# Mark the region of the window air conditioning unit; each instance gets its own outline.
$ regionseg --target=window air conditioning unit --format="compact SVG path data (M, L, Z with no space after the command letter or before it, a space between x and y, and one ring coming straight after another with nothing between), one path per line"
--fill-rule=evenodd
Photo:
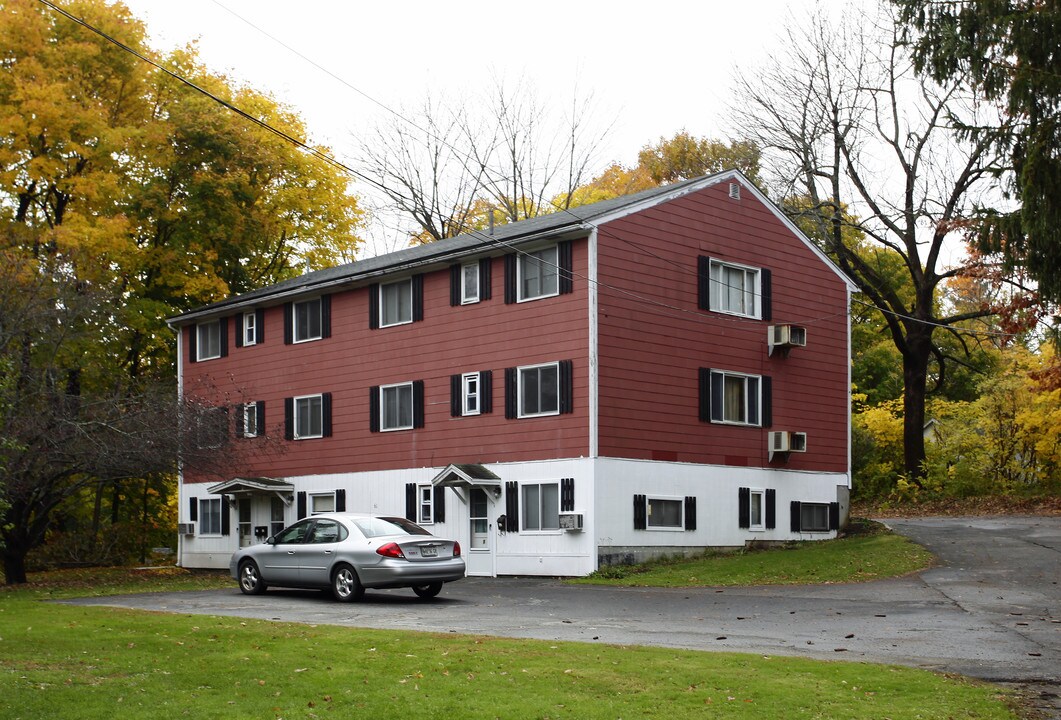
M770 458L776 453L806 452L807 444L807 435L803 432L773 431L768 433L768 446Z
M769 354L773 353L774 348L782 349L785 352L794 347L806 347L806 328L800 326L788 325L772 325L768 327L768 342Z
M194 535L195 531L195 523L178 523L178 535Z
M579 513L561 513L559 516L559 524L560 528L566 531L583 531L584 519L583 514Z

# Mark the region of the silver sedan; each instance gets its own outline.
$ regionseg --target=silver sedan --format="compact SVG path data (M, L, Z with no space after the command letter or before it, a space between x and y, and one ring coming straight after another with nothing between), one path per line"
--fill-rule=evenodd
M388 588L409 587L421 598L433 598L440 592L443 584L465 577L465 564L458 542L435 537L417 524L400 517L349 513L330 513L318 515L299 521L261 543L238 550L230 559L230 572L244 594L261 594L270 586L330 589L339 601L347 602L361 599L366 588Z

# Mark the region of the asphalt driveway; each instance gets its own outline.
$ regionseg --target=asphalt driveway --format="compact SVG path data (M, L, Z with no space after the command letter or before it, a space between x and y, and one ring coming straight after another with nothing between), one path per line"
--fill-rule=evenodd
M650 645L894 663L963 674L995 681L1032 685L1056 694L1061 673L1061 517L996 517L889 520L887 524L937 553L942 565L917 575L871 583L811 586L671 589L617 588L567 585L549 578L468 578L446 586L438 599L421 602L409 590L369 591L361 604L340 604L321 592L273 590L259 597L242 596L234 582L231 590L78 599L76 603L192 614L222 615L290 622L622 644Z

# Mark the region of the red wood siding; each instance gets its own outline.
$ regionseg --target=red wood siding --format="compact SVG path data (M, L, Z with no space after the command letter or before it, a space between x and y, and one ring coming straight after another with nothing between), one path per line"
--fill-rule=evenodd
M846 290L842 281L749 192L735 202L724 183L603 225L598 234L599 324L599 454L604 456L846 472L848 461L848 367ZM802 431L808 434L808 452L791 454L786 464L767 461L767 429L706 423L699 420L698 368L710 368L772 377L772 430ZM753 320L697 309L697 257L701 255L772 271L772 320ZM767 326L787 323L807 327L807 347L793 349L787 358L767 356Z
M237 349L230 335L228 357L194 364L183 359L185 393L228 405L265 400L268 439L234 439L231 475L285 477L298 475L440 466L455 462L503 462L578 457L588 455L588 295L586 286L587 244L584 240L573 243L574 293L505 306L503 258L492 260L492 300L451 308L449 268L437 268L424 276L424 319L419 323L369 330L369 291L366 286L333 294L331 338L293 345L283 344L283 306L268 307L265 314L265 343ZM547 417L505 420L504 368L558 361L573 360L573 413ZM425 427L421 429L370 433L369 391L371 387L413 381L425 381ZM284 398L331 392L333 435L328 438L284 442ZM450 375L481 370L493 370L493 413L454 419L450 413ZM187 482L216 482L218 478L187 475ZM238 323L229 321L229 333L235 333Z

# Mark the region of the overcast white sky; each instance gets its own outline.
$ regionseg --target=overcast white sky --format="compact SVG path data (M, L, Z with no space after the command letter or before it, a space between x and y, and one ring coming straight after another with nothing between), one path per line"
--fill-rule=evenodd
M430 90L435 96L458 92L462 98L491 85L494 77L529 80L543 102L569 106L577 85L579 96L593 95L594 115L602 128L612 126L598 153L602 168L614 160L631 166L641 146L684 129L696 136L727 138L726 107L736 66L758 67L776 47L786 23L811 13L816 4L839 6L844 0L743 0L738 2L657 0L653 2L588 2L549 0L520 3L453 0L449 2L316 0L124 0L137 17L146 23L153 47L163 52L197 39L202 60L212 70L267 92L296 109L307 122L312 141L330 146L338 158L349 162L359 134L366 134L386 113L372 99L392 109L418 106Z
M268 37L268 33L372 98L392 108L418 105L430 88L435 92L457 92L491 84L491 76L529 79L544 99L569 102L576 82L582 95L593 92L601 122L616 121L606 145L606 159L632 164L641 146L683 128L698 136L725 137L723 115L735 66L754 66L767 58L787 20L807 14L816 0L597 2L538 0L526 4L452 0L448 2L358 2L331 0L124 0L147 25L153 46L164 51L198 38L201 57L211 69L270 92L299 111L306 120L315 141L328 144L341 154L352 146L351 135L368 128L382 111L367 99ZM261 30L238 20L234 12Z

